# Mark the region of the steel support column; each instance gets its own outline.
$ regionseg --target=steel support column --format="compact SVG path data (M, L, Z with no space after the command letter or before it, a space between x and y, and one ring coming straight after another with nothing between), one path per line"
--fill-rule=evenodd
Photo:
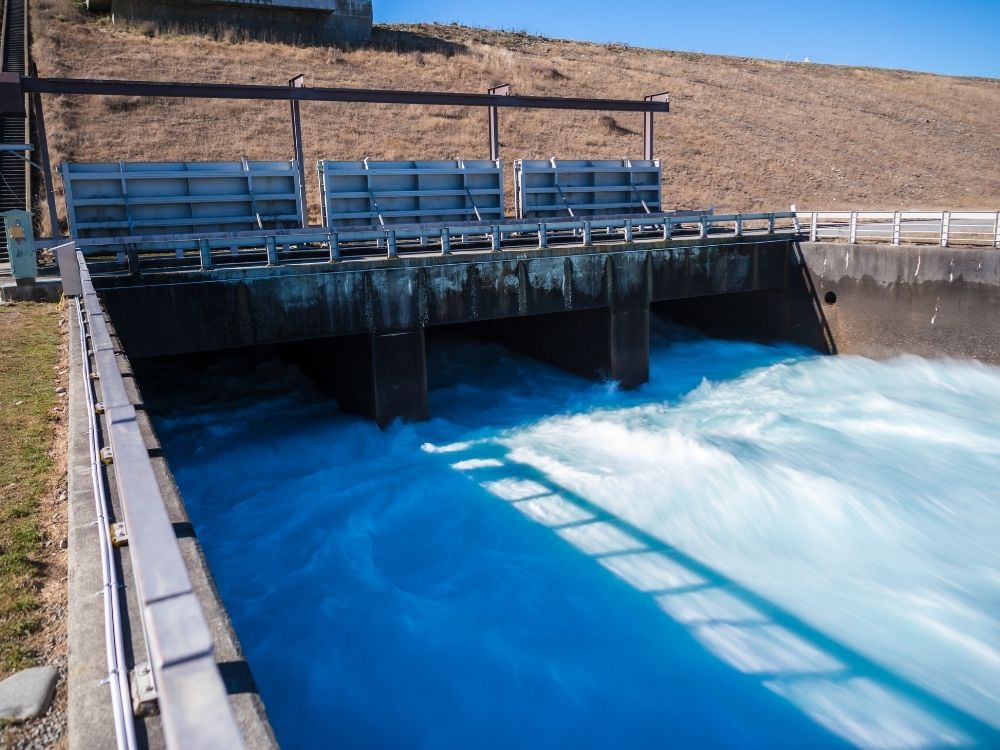
M59 229L52 174L47 142L47 137L40 93L33 93L31 97L35 120L36 135L38 143L38 154L45 185L47 207L50 223L51 236L55 238L59 236Z
M650 110L644 111L643 144L644 142L643 160L652 160L654 151L654 133L653 120L654 110ZM663 111L669 111L669 94L665 92L658 94L644 96L644 101L649 102L661 102L667 105Z
M498 113L497 107L491 105L488 109L488 121L490 148L490 159L495 161L499 159L499 149L500 145L499 140ZM510 96L510 84L504 84L487 89L489 94L495 96Z
M294 153L294 157L298 165L299 173L299 182L300 204L299 211L301 227L305 228L308 224L308 215L306 199L306 185L303 142L301 128L300 101L293 98L290 102ZM289 86L293 88L302 88L304 83L304 75L300 74L289 80Z

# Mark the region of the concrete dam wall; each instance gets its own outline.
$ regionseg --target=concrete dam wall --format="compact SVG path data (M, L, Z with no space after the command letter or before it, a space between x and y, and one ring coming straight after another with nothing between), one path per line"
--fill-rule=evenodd
M906 353L927 357L973 358L991 364L1000 364L1000 249L985 247L942 247L832 243L800 243L802 256L813 282L838 352L880 358Z
M110 10L116 20L147 21L196 28L237 28L252 38L327 43L352 44L363 43L371 37L373 20L371 0L96 0L90 0L88 7L97 10Z

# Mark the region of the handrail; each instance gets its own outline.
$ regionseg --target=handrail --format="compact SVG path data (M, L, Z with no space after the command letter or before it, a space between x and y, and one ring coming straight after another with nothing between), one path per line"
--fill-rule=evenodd
M101 458L111 463L128 539L128 552L131 559L142 628L166 745L170 748L240 748L245 747L214 657L213 639L181 553L132 403L125 388L108 325L81 251L77 251L82 292L80 303L89 326L91 349L102 398L108 456Z
M352 257L393 258L402 252L450 254L456 250L451 241L453 237L466 245L458 251L482 252L499 251L523 252L533 249L533 236L539 249L554 244L570 246L615 243L637 244L671 240L683 234L734 236L774 234L799 235L794 212L774 212L722 215L699 212L675 212L608 217L558 218L546 220L510 219L489 221L357 227L336 230L316 228L246 232L95 238L78 239L75 244L90 257L113 254L118 265L127 264L132 275L172 265L198 263L206 271L218 260L213 251L226 252L229 262L276 265L284 261L303 262L325 254L330 263L342 260L342 250Z
M1000 211L868 211L834 210L828 211L796 211L796 218L810 241L880 242L895 246L907 244L929 244L943 247L956 246L982 246L1000 248Z

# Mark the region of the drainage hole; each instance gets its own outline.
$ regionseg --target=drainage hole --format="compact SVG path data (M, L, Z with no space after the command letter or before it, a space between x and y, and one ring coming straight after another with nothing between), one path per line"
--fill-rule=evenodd
M832 291L827 291L824 297L824 302L829 305L835 304L837 300L837 295Z

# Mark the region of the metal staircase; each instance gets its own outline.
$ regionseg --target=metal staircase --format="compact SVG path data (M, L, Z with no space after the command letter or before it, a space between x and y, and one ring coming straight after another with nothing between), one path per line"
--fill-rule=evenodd
M2 44L0 51L3 72L16 72L23 75L27 73L27 25L26 0L3 0ZM22 152L0 151L0 211L15 209L30 210L30 166L22 157L26 155ZM28 117L0 115L0 141L4 144L25 144L31 142ZM0 268L7 268L9 258L5 235L0 231Z

